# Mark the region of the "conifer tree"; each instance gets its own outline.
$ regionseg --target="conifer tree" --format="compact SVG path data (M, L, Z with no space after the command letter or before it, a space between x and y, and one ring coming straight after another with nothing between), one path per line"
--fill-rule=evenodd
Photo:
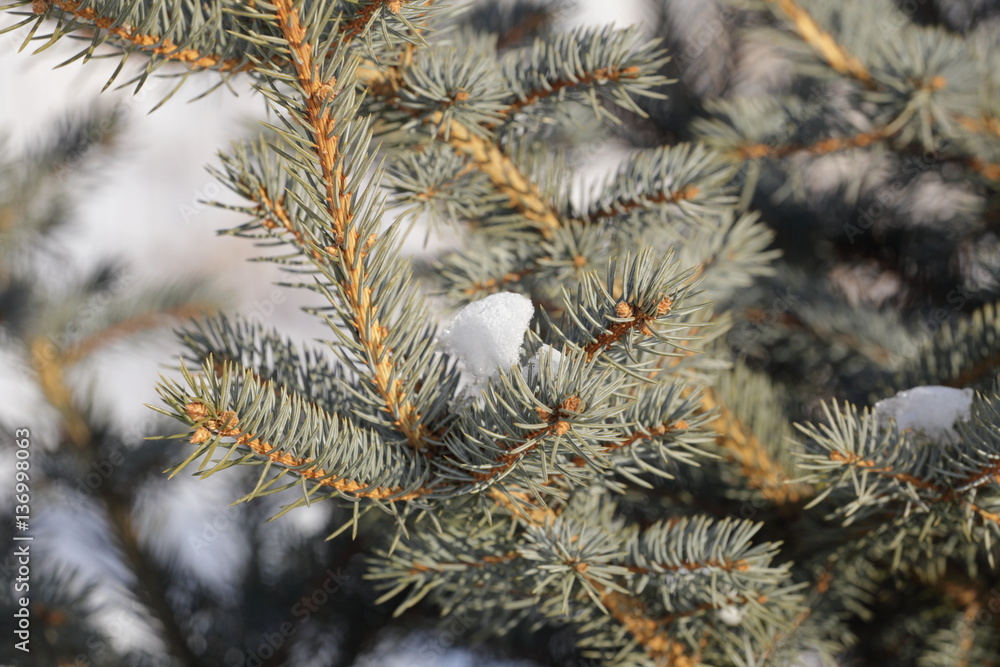
M393 0L173 4L168 0L36 0L12 4L28 41L83 37L83 60L106 51L146 59L136 85L157 74L210 77L235 88L252 85L271 113L260 137L226 148L216 178L242 198L245 222L227 233L255 241L288 273L287 288L310 290L329 337L305 347L249 319L227 315L191 323L180 334L187 350L179 375L162 379L160 411L183 424L173 472L254 474L243 501L285 500L278 517L315 502L335 505L342 520L329 537L366 547L365 577L397 615L419 608L466 622L480 639L510 635L535 647L555 632L571 645L533 653L545 662L648 665L869 664L990 664L1000 660L996 549L1000 519L1000 397L997 392L996 247L988 242L1000 144L994 31L944 25L944 18L891 3L778 0L711 5L699 28L678 21L680 3L664 2L664 45L635 30L589 28L561 34L545 20L553 8L518 3L508 11L463 12L434 2ZM752 96L705 79L722 47L755 41L772 43L785 82ZM843 267L867 255L887 261L909 290L880 311L870 290L843 297ZM574 193L572 176L615 134L640 143L599 187ZM433 264L416 266L399 253L400 238L411 221L427 222L457 242ZM946 214L926 216L908 200L935 188L964 193ZM809 174L841 156L842 180L819 192ZM925 255L943 263L962 257L961 271L927 271ZM914 328L956 297L928 336ZM180 659L203 659L179 636ZM881 200L881 214L859 205Z

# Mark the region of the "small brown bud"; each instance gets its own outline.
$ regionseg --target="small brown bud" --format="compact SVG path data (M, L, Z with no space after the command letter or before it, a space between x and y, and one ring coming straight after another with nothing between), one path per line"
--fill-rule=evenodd
M552 418L552 414L548 410L544 408L539 407L535 409L540 419L544 421L550 421Z
M580 562L575 564L574 568L577 572L581 573L585 573L589 568L588 563L584 562Z
M567 411L576 412L580 407L582 402L579 396L571 396L564 400L560 406L561 409Z
M565 421L561 420L556 423L554 430L554 433L559 436L564 435L569 432L570 428L570 424Z
M362 252L367 253L375 243L377 239L377 235L372 232L367 238L363 246Z
M37 15L44 14L48 9L50 5L49 1L43 0L32 0L32 12Z
M236 428L239 422L238 416L232 411L226 411L221 414L219 419L215 420L217 430L224 435L234 435L238 432Z
M577 268L581 268L587 264L587 260L584 256L580 255L573 256L573 265Z
M689 424L685 420L681 419L676 421L672 427L677 430L681 430L690 428Z
M453 97L454 101L463 102L469 99L471 95L467 91L463 90L458 90Z
M333 97L336 93L334 86L336 82L336 78L331 78L331 80L320 85L317 92L320 100L324 102Z
M657 317L661 317L667 314L671 310L673 303L672 299L668 296L664 296L657 305L656 314Z
M632 306L628 303L624 301L620 301L616 306L616 313L617 317L622 318L629 318L633 316L634 312Z
M208 440L211 435L211 433L208 429L203 427L199 427L193 434L190 439L191 444L199 444Z
M208 410L204 403L198 402L193 402L185 405L185 412L189 418L196 422L204 419L209 415Z
M640 332L647 336L653 336L653 331L649 327L647 323L643 322L640 328Z

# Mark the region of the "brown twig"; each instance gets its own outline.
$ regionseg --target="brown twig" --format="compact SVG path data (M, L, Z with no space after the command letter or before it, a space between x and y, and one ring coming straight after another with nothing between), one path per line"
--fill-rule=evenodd
M187 643L186 634L179 625L161 581L161 575L140 543L135 530L129 503L111 488L111 480L106 480L98 485L97 496L103 504L112 530L127 564L136 579L137 596L163 628L165 641L171 654L191 665L197 664L198 659ZM86 467L96 456L100 446L83 413L78 408L64 379L64 369L69 363L49 341L37 338L29 346L37 373L39 385L45 398L62 416L65 435Z
M973 511L985 520L993 523L1000 524L1000 514L991 512L960 496L954 488L947 488L933 482L905 473L894 472L889 466L877 467L877 463L870 459L865 459L855 454L832 451L829 455L830 460L860 469L865 472L874 473L885 478L892 479L938 495L931 502L954 502ZM982 481L992 476L1000 476L1000 461L980 471L969 476L956 486L962 486Z
M623 625L626 629L655 661L657 665L676 667L695 667L697 663L686 651L685 645L672 639L665 631L665 624L651 617L642 601L634 597L611 590L596 580L590 579L590 583L599 595L602 603L616 620Z
M331 217L334 235L341 247L329 249L339 254L345 275L340 287L355 318L350 323L360 344L366 352L374 384L395 424L415 449L426 446L426 428L421 422L419 414L404 392L402 379L396 378L394 361L386 343L389 332L377 317L372 299L372 287L366 287L368 276L365 261L367 251L375 241L374 234L365 239L360 239L360 233L352 224L351 194L340 160L339 135L327 104L330 97L336 94L336 81L322 81L319 76L320 63L314 61L313 46L305 41L305 29L300 22L298 11L291 0L277 0L275 4L279 27L289 46L294 73L305 99L305 120L311 133L327 194L327 207Z
M343 493L359 498L366 498L394 502L415 499L423 496L430 492L430 488L424 487L404 493L402 487L375 487L342 477L338 477L320 467L312 465L313 459L296 457L267 442L262 441L253 434L245 432L239 428L239 417L235 411L225 411L215 418L209 418L210 413L205 403L193 402L185 406L186 416L198 425L190 439L193 444L200 444L213 437L230 437L235 439L236 444L245 446L258 455L281 466L292 470L302 478L314 480L320 485L331 487Z
M717 410L717 416L709 423L709 427L717 433L717 443L726 450L740 466L741 471L751 487L759 489L762 495L769 500L778 504L795 503L808 494L807 488L801 485L784 483L786 477L781 467L771 457L764 446L745 424L733 414L731 410L718 402L714 391L708 389L701 394L699 413L706 414Z
M617 442L604 445L603 454L610 454L618 450L626 448L644 440L660 437L672 431L684 430L689 428L688 423L682 419L672 423L665 423L657 425L645 430L637 430L627 437ZM586 460L582 457L577 456L570 460L570 464L579 467L586 465Z
M598 68L591 72L586 72L582 75L573 79L559 79L548 82L547 87L528 91L523 98L516 100L504 109L503 114L508 117L530 106L559 93L565 89L577 86L615 82L625 79L634 79L642 72L636 65L623 68Z
M588 220L594 220L622 215L637 209L644 208L650 204L658 204L677 203L695 198L700 192L699 188L693 185L689 185L675 191L665 191L649 195L642 201L617 201L606 207L592 211L587 214Z
M875 83L871 73L858 59L848 52L803 9L793 0L766 0L778 7L791 21L796 31L804 41L814 48L833 69L840 73L854 78L869 88L873 87Z
M254 64L242 58L224 60L217 55L205 54L191 48L182 49L170 39L151 34L138 32L135 28L126 24L117 24L113 18L99 15L94 8L80 9L80 3L74 0L40 0L33 10L37 13L42 13L51 5L76 18L91 22L96 26L152 54L160 55L183 64L193 69L214 69L218 71L247 71L253 69Z
M203 316L210 315L215 309L215 305L186 304L175 308L145 313L132 317L108 327L68 348L63 354L63 358L66 364L73 364L90 355L98 348L130 335L163 325L165 319L185 320Z
M654 313L647 313L636 306L625 301L620 301L616 307L616 317L622 321L612 322L606 329L584 348L588 362L633 331L638 331L645 335L653 335L648 324L669 313L673 306L673 300L669 297L664 295L659 301Z

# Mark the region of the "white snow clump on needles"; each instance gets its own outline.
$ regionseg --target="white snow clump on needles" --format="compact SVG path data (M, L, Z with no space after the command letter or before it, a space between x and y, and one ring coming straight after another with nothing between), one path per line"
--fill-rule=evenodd
M528 377L536 377L541 374L541 370L544 362L546 367L550 372L555 373L558 369L563 356L560 351L544 343L528 361L527 366Z
M887 428L894 419L896 428L901 432L909 430L922 433L926 436L939 442L957 442L958 434L953 427L956 421L969 421L973 394L973 389L957 389L941 386L921 386L898 392L894 397L877 401L874 407L874 413L879 424Z
M534 313L534 306L529 298L512 292L501 292L468 304L456 313L445 326L438 338L441 348L461 361L464 372L464 383L466 391L483 388L489 380L497 375L498 370L509 368L519 362L525 335Z

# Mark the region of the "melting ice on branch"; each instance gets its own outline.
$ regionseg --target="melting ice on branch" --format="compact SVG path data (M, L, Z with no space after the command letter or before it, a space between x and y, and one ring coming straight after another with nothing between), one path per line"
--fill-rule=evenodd
M439 337L439 342L443 349L461 361L468 377L467 381L475 387L481 387L502 368L508 368L519 363L524 337L534 313L534 307L530 299L522 295L509 292L501 292L471 303L462 308L447 324Z
M955 421L969 421L973 394L973 389L957 389L941 386L923 386L901 391L893 397L878 401L874 407L876 418L879 424L887 428L894 419L896 427L900 432L912 430L938 441L957 441L958 435L954 428Z

